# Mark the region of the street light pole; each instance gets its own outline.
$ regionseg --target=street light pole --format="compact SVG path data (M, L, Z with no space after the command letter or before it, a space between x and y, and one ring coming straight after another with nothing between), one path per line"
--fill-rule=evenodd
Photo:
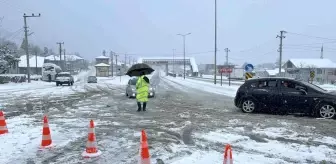
M173 49L173 72L175 75L175 49Z
M186 75L185 70L185 64L186 66L185 57L185 50L186 52L185 45L185 40L186 36L191 34L192 33L189 33L185 34L176 34L182 36L183 38L183 43L184 49L183 47L184 51L184 61L183 59L184 67L184 80L185 78L185 73Z
M38 16L33 15L35 14L29 15L29 16L24 13L23 17L24 19L24 23L25 39L25 49L27 61L27 69L28 83L32 82L31 81L30 76L30 66L29 61L30 57L29 59L28 43L28 28L26 19L30 17L40 17L41 15L39 12Z
M215 37L214 50L215 48L214 53L214 84L216 84L217 78L216 80L217 74L217 0L215 0Z

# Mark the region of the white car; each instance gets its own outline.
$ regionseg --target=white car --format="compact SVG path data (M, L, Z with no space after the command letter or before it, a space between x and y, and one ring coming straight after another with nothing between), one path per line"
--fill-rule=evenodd
M57 74L56 77L55 82L56 80L56 86L62 85L64 84L68 84L68 86L73 85L74 81L74 79L69 72L61 72Z

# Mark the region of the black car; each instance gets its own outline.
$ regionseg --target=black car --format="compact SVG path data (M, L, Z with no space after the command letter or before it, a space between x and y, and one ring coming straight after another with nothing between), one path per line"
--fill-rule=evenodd
M328 91L321 88L315 85L310 83L289 78L258 78L248 80L239 88L236 94L234 101L236 107L240 108L243 112L247 113L251 113L255 111L261 111L266 110L272 112L277 112L293 114L296 113L311 115L318 117L326 118L330 119L336 117L336 91Z

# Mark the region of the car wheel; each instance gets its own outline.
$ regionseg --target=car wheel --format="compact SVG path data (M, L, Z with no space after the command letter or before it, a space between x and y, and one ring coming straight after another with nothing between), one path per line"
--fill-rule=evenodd
M317 111L317 116L322 117L320 118L330 119L335 118L336 114L336 110L335 107L327 103L323 103L325 104L320 105Z
M244 113L250 113L254 112L256 108L256 104L253 100L249 99L246 99L242 101L242 103L241 108Z
M59 83L56 83L56 86L59 86Z
M71 84L71 82L68 82L68 86L72 85Z

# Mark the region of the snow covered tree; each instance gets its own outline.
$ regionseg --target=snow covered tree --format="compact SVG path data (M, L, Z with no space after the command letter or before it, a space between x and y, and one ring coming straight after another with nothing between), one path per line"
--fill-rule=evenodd
M0 43L0 74L3 74L7 72L11 65L13 65L15 63L17 55L17 47L16 43L9 41L5 40Z

